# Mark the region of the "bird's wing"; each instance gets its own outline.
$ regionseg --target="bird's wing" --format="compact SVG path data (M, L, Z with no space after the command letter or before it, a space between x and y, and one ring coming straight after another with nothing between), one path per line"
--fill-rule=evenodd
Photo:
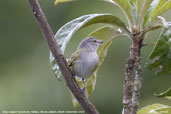
M73 53L68 61L68 64L71 68L77 59L78 60L80 56L81 50L82 49L79 49L77 50Z

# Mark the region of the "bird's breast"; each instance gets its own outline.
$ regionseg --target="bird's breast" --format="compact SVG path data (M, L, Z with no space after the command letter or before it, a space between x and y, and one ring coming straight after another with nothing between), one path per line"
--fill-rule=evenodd
M76 66L74 69L75 69L75 72L79 78L80 77L86 79L90 77L96 68L98 64L99 59L97 53L95 52L83 52L85 53L81 53L80 58L76 63L75 67Z

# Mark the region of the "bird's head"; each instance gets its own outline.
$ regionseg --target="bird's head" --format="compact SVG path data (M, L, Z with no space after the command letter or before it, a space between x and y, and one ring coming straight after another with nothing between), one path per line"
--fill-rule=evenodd
M103 44L103 41L99 40L95 37L91 37L87 38L84 38L86 39L82 40L79 46L79 48L85 48L93 50L91 51L96 51L98 47L102 42Z

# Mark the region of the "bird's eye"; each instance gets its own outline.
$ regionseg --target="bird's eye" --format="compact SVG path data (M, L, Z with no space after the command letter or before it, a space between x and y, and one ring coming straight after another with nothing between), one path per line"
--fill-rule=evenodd
M93 42L98 42L95 40L93 40Z

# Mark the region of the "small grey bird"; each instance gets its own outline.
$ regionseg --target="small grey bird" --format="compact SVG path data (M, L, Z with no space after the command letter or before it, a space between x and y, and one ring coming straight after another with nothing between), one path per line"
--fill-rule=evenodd
M82 78L83 86L82 90L84 95L85 93L85 79L88 79L93 73L96 69L98 65L99 59L99 58L96 51L97 51L98 48L101 43L103 43L103 41L99 40L95 37L89 37L91 38L87 38L82 41L81 42L77 49L72 55L68 62L68 64L70 67L75 77L76 76L80 78Z

